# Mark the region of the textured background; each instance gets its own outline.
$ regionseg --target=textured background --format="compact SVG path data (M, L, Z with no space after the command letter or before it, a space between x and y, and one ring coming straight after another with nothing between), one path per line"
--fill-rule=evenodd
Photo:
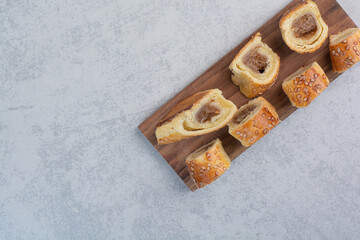
M360 64L342 75L306 109L297 111L283 123L235 161L229 171L216 182L203 189L192 193L137 129L138 124L286 5L289 1L176 1L140 0L135 1L61 0L12 1L0 0L0 239L360 239L360 108ZM360 12L357 0L340 0L341 4L359 26Z

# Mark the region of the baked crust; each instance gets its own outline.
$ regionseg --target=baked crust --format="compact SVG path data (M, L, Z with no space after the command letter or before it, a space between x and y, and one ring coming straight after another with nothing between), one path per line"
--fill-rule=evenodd
M343 31L337 34L330 36L330 43L329 47L332 64L334 72L342 73L347 70L351 68L356 63L360 61L360 29L356 28L351 28Z
M261 34L257 33L239 52L235 57L231 64L230 64L229 68L232 73L232 80L234 84L239 86L240 90L246 97L251 98L258 96L262 94L272 86L275 82L277 78L279 72L280 66L280 57L266 44L261 41ZM257 73L252 70L244 64L243 59L244 56L253 49L258 50L262 55L266 56L268 60L267 65L265 72L261 73Z
M294 107L301 108L308 106L330 83L329 80L323 70L316 61L312 64L302 67L297 71L284 80L282 87L284 91L288 97L291 103Z
M266 99L262 97L257 98L252 100L248 103L242 106L234 115L233 119L228 123L229 129L230 134L241 142L243 146L248 147L252 145L268 133L273 128L280 123L279 117L273 105L270 104ZM256 108L248 114L246 118L242 120L242 122L238 123L235 118L237 114L245 110L251 106L255 106Z
M188 168L190 175L198 189L201 188L213 182L220 176L230 167L231 161L225 151L220 140L216 139L211 142L203 146L195 151L187 157L185 162Z
M305 0L307 1L302 1L289 10L285 12L279 23L280 28L283 39L289 48L301 54L312 53L316 51L323 45L326 40L328 36L328 27L322 18L319 10L317 6L314 2L310 0ZM316 23L317 29L315 33L311 37L301 38L295 36L292 25L295 20L302 16L306 15L307 14L312 16Z
M213 89L197 93L184 99L174 106L158 124L155 133L157 138L158 144L167 144L179 141L190 137L202 135L215 131L225 126L231 119L236 110L236 106L231 101L227 100L222 96L222 92L218 89ZM219 109L219 113L206 122L198 122L196 117L198 112L201 111L202 107L209 103L214 104Z

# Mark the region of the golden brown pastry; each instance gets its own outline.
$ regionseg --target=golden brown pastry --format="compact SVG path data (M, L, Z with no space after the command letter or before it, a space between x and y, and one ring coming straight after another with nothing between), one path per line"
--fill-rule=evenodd
M230 166L231 162L228 156L224 150L221 141L218 139L216 139L211 142L203 146L192 153L187 157L185 162L188 168L190 175L197 187L197 188L201 188L213 182L227 170Z
M282 87L284 91L288 97L294 107L302 108L308 106L330 83L326 75L323 70L318 64L317 62L312 63L312 64L302 67L297 71L284 80Z
M229 128L229 133L241 142L244 147L249 147L256 142L265 135L272 129L280 122L279 117L275 109L264 97L259 97L242 106L234 115L232 119L228 124Z
M213 89L197 93L184 99L174 106L158 124L155 133L159 144L169 144L189 137L201 135L215 131L225 126L231 119L236 110L236 106L231 101L227 100L222 96L222 92L218 89Z
M356 63L360 60L360 30L357 28L351 28L334 35L330 35L330 54L332 62L334 72L342 73L350 68Z
M307 53L312 53L319 49L323 44L327 38L328 34L328 27L322 18L319 10L316 4L310 0L302 1L284 14L280 21L280 27L283 39L289 48L297 52L302 54Z
M235 57L229 68L232 73L232 80L234 84L239 86L242 93L248 98L252 98L262 94L274 84L277 78L280 66L280 57L266 44L262 42L260 33L257 33L240 51Z

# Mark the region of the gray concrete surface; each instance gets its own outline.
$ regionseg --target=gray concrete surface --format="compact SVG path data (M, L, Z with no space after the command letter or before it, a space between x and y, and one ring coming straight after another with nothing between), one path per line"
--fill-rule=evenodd
M286 5L289 0L269 1L169 1L161 0L111 1L77 0L44 1L1 0L0 8L0 239L243 239L359 239L360 233L360 78L360 64L339 78L306 109L298 111L234 162L230 170L218 181L204 189L192 193L137 129L138 124ZM359 26L360 22L359 1L341 0L341 4Z

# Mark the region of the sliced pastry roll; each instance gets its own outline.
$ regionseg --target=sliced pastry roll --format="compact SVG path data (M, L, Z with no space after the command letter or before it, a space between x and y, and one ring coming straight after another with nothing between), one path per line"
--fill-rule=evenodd
M190 175L197 187L197 188L201 188L213 182L227 170L230 166L231 162L228 156L223 148L221 141L218 139L216 139L211 142L203 146L192 153L187 157L185 162L188 168Z
M232 80L234 84L239 86L242 93L247 97L252 98L262 94L274 84L277 78L280 66L280 57L266 44L262 42L260 33L257 33L240 51L235 57L229 68L232 73Z
M189 137L201 135L215 131L225 126L231 119L237 107L230 101L226 99L222 96L222 92L218 89L213 89L197 93L184 99L174 106L158 124L155 133L159 144L169 144Z
M242 106L234 115L232 119L228 124L229 128L229 133L241 142L244 147L249 147L256 142L265 135L272 129L280 122L279 117L275 109L264 97L259 97Z
M332 62L334 72L342 73L350 68L356 63L360 60L360 29L356 28L351 28L346 30L335 35L330 35L330 54Z
M289 48L301 54L314 52L322 46L326 39L328 35L328 27L322 18L319 10L317 6L314 2L310 0L305 0L307 1L302 1L284 14L280 21L280 27L283 39Z
M308 106L330 83L326 75L322 69L317 62L312 63L312 64L302 67L297 71L284 80L281 86L291 102L293 106L300 108Z

